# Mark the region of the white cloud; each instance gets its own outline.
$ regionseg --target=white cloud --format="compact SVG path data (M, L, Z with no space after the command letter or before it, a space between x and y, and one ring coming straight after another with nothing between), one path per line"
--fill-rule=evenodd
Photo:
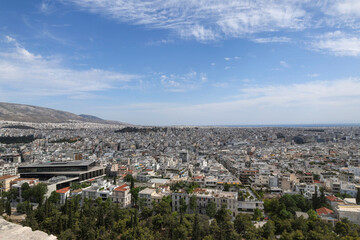
M205 41L214 40L225 37L240 37L246 34L250 34L260 32L270 32L285 29L291 29L293 30L304 29L308 21L308 17L302 5L308 1L271 0L267 1L259 0L246 1L230 0L219 1L215 0L165 0L149 1L133 0L129 1L121 0L62 0L61 2L69 3L73 4L81 9L89 12L103 15L121 22L126 22L137 25L143 25L150 28L157 28L173 30L181 36L185 38L193 38L200 41Z
M309 77L315 78L320 76L320 74L316 73L312 73L307 75Z
M237 56L233 56L235 57L225 57L224 60L229 61L234 60L238 60L241 58Z
M360 2L357 0L344 0L340 1L336 0L330 0L326 2L325 1L324 9L323 7L325 13L338 17L344 18L349 20L356 18L360 18Z
M285 61L280 61L280 65L285 68L289 68L291 66Z
M316 37L314 41L312 42L312 46L317 50L328 52L338 56L360 56L360 38L354 35L349 34L339 31L334 32L330 32Z
M227 88L228 87L228 83L220 82L212 84L213 87L218 88Z
M291 38L285 37L268 37L266 38L257 38L253 39L254 42L259 43L284 43L291 42Z
M207 82L207 78L206 74L202 73L198 73L194 71L192 71L188 73L183 75L170 74L168 75L164 74L160 76L160 81L162 85L162 86L166 91L173 92L185 92L187 91L196 89L206 82Z
M160 39L162 40L151 41L145 44L145 45L150 46L157 46L162 45L169 44L174 42L174 40L170 39Z
M23 47L13 38L7 36L5 39L8 44L4 47L8 50L0 50L0 83L1 87L16 94L34 96L70 95L83 94L90 92L101 91L123 87L140 76L99 69L76 70L63 66L60 59L46 57L32 53Z
M143 124L155 124L159 125L172 123L173 124L258 124L283 124L290 123L294 124L317 123L349 123L360 122L360 113L357 108L360 104L360 78L349 78L333 81L315 81L306 83L285 85L271 85L263 87L251 86L241 89L241 94L234 100L222 102L216 102L204 104L195 104L189 105L174 103L139 103L115 107L119 116L129 116L126 120ZM139 114L143 119L147 119L147 122L139 122Z

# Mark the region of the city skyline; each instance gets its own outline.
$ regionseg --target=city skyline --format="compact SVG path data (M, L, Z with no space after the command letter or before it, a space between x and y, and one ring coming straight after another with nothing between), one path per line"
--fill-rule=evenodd
M360 3L354 0L334 1L245 1L158 1L154 2L110 0L57 0L32 3L28 1L3 1L0 5L0 101L34 105L72 112L78 114L86 113L106 119L145 125L240 125L319 124L360 123L360 83L360 38L359 33Z

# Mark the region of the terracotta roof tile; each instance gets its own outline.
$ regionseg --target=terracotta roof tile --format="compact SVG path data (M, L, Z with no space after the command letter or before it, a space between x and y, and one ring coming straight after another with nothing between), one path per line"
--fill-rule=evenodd
M3 175L5 176L0 176L0 180L2 180L14 177L16 176L10 175Z
M316 209L316 211L319 216L324 215L332 214L335 213L331 210L327 208L323 207L322 208Z
M63 194L67 193L70 189L70 187L66 187L58 190L55 191L58 193Z
M129 189L129 185L125 184L122 185L114 189L114 191L125 191Z

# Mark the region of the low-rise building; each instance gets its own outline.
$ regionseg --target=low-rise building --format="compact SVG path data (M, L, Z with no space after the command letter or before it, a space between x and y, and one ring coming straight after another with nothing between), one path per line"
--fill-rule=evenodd
M118 204L123 208L125 208L130 207L131 203L131 199L130 186L126 184L122 184L122 185L115 188L114 189L111 197L113 202Z
M353 223L360 225L360 205L338 205L336 209L334 210L337 212L338 218L339 220L345 218L346 218Z
M60 204L65 204L66 199L70 196L70 187L66 187L58 190L55 191L60 194Z
M0 185L1 189L0 191L4 191L6 192L10 190L11 186L11 181L15 180L15 179L19 177L11 175L7 175L5 176L0 176Z

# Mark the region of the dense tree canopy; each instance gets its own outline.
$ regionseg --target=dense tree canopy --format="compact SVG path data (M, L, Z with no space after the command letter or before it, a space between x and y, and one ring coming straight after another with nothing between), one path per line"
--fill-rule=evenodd
M31 204L27 201L18 206L19 210L27 214L24 225L29 226L34 230L41 230L56 235L60 239L125 239L158 240L173 239L177 240L184 239L205 240L266 239L274 239L278 237L283 240L308 239L330 240L335 239L359 239L360 227L351 223L345 218L334 225L323 221L318 217L312 207L310 202L300 195L285 195L279 199L265 201L265 215L271 218L260 227L255 227L253 221L263 217L254 216L247 214L239 214L233 219L231 213L224 204L218 211L211 203L206 211L209 216L197 214L185 214L186 207L190 207L185 204L183 210L178 213L171 211L171 197L166 197L158 203L154 202L151 209L147 207L123 209L109 200L105 201L98 199L94 201L85 199L82 205L80 196L67 200L63 206L59 204L57 195L53 193L50 198L45 199L43 204L36 209L32 208ZM308 212L309 218L295 218L294 211ZM1 201L0 212L8 211L9 201Z

